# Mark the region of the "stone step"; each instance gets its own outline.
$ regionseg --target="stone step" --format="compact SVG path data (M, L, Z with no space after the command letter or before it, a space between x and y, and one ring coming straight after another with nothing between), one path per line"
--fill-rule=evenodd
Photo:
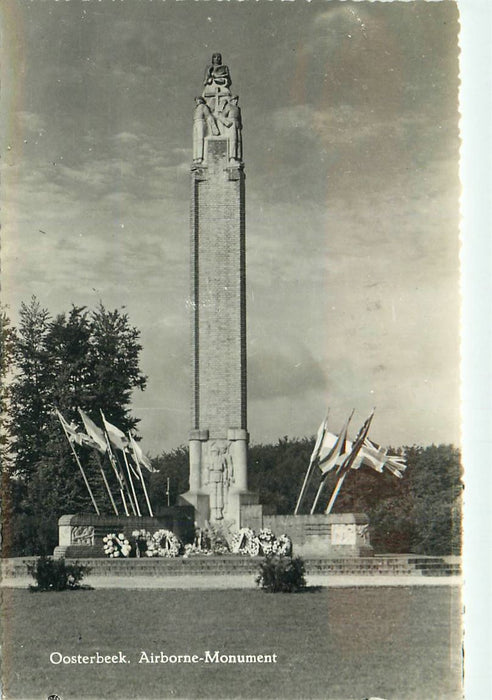
M196 575L226 575L255 574L258 570L258 565L262 558L239 557L230 555L219 557L194 557L187 559L152 559L148 558L134 559L78 559L77 561L90 567L92 575L103 576L161 576ZM450 563L444 558L433 557L388 556L376 558L305 559L307 574L374 576L405 576L409 575L440 576L460 575L461 566L456 562ZM34 562L34 558L7 559L2 561L2 575L8 577L21 577L27 574L26 564Z

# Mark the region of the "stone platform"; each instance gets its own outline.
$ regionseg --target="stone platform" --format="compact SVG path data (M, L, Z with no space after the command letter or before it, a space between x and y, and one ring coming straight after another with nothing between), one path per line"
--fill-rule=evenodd
M224 556L196 556L186 559L179 557L174 559L152 558L113 559L109 558L76 558L78 562L90 567L90 577L142 578L155 579L190 577L233 577L254 576L258 571L258 566L262 558L233 555ZM431 557L411 555L380 555L364 558L305 558L307 575L328 578L336 576L362 578L371 577L384 579L426 577L455 577L460 575L460 560L456 557ZM7 579L26 578L26 564L36 561L34 557L2 560L2 577Z

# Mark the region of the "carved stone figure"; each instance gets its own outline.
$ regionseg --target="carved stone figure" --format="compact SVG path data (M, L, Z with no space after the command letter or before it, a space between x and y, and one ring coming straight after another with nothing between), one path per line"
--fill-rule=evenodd
M225 106L218 116L219 121L227 127L229 139L229 159L235 161L242 161L242 142L241 133L242 129L241 110L238 104L238 95L232 97L230 101Z
M212 440L209 445L208 471L205 484L213 485L210 507L213 519L218 520L222 519L224 510L227 504L227 497L230 484L234 481L234 476L232 456L229 451L229 443L217 440Z
M212 63L206 68L204 82L204 87L202 95L216 118L217 116L231 95L230 89L231 79L228 66L222 64L222 57L220 53L214 53L212 57Z
M222 65L222 56L219 52L212 55L212 63L206 68L204 82L205 86L214 84L221 87L229 88L231 84L231 79L229 69L227 65Z
M357 525L356 528L356 533L357 537L361 539L365 544L369 545L369 527L368 523L363 525Z
M203 97L195 97L195 107L193 121L193 162L199 162L203 161L204 153L204 137L210 133L213 135L219 135L219 130L209 107L206 103Z

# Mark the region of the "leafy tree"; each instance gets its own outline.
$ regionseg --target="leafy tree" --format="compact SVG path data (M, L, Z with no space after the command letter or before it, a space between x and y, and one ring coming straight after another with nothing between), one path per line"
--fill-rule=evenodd
M129 406L133 390L138 389L144 391L147 379L141 372L139 366L139 357L142 347L139 341L140 331L129 324L128 315L117 310L109 312L100 304L98 309L91 314L91 339L93 370L94 374L92 403L103 410L108 420L126 431L136 427L139 420L131 416Z
M450 445L434 445L427 447L415 446L396 449L390 448L390 453L404 453L408 467L401 481L388 473L379 474L368 468L350 471L335 503L334 512L366 512L370 520L371 542L377 552L409 552L441 555L461 552L461 494L462 490L460 456L459 450ZM275 445L252 445L249 455L250 487L260 493L260 502L282 514L292 514L314 444L314 438L299 440L282 439ZM323 512L337 480L336 474L330 473L316 511ZM320 481L320 474L316 469L301 512L308 513Z
M169 499L170 505L175 505L179 494L186 492L189 487L189 454L188 447L181 446L168 453L164 453L152 460L152 466L159 472L151 475L150 480L149 498L152 504L156 504L167 505L167 480L169 477Z
M407 448L408 475L412 506L411 516L416 528L411 550L418 553L435 554L458 554L461 549L461 520L462 474L459 451L451 445L433 445L426 448L418 447Z
M20 311L20 323L15 338L13 354L13 364L14 378L9 387L10 411L10 420L6 426L9 432L11 452L14 456L13 463L14 473L28 481L44 453L47 441L48 408L51 400L50 391L50 365L46 344L50 320L48 311L41 308L37 300L33 297L29 305L22 303Z
M249 450L248 472L249 484L250 489L259 493L261 503L280 514L286 514L293 513L306 470L314 445L314 438L290 439L286 435L274 445L252 445ZM312 484L304 503L312 503L315 488Z
M10 533L10 519L13 509L13 495L9 480L10 457L9 446L9 439L7 429L7 413L9 401L9 394L6 379L11 368L13 357L15 336L6 309L0 307L0 466L2 499L1 506L1 519L4 523L2 530L3 539Z
M133 389L145 389L146 378L139 369L140 342L138 330L130 325L127 314L118 310L108 311L101 305L93 313L82 307L72 306L71 311L53 317L33 298L29 304L21 305L19 326L13 338L13 378L9 387L10 415L8 425L11 460L8 472L9 518L11 534L3 544L9 551L20 554L49 552L55 546L57 519L63 513L89 510L93 507L81 474L54 411L58 408L67 420L79 422L77 407L81 407L95 422L100 422L99 409L103 409L107 418L126 432L137 425L138 419L131 415L129 406ZM79 449L79 456L101 512L113 512L109 498L100 474L99 457L93 450ZM105 475L116 493L115 478L111 470L107 469Z

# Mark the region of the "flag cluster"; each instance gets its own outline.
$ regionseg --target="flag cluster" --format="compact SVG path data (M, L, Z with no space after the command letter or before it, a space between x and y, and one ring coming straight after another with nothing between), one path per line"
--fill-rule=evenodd
M357 438L353 443L347 439L347 430L350 417L338 437L334 434L325 430L324 436L317 454L317 463L319 468L324 475L336 467L340 466L346 456L355 450L356 454L349 468L356 470L363 466L367 466L382 474L385 469L397 477L401 479L406 468L405 459L398 455L390 454L387 450L371 440L367 436L367 431L361 443L357 445ZM372 420L373 412L364 424L363 429L367 422Z
M144 492L149 514L153 516L152 509L143 477L141 467L152 473L157 471L152 465L130 433L127 435L116 426L109 422L101 410L102 428L89 418L85 412L78 408L83 425L83 430L79 429L75 423L67 421L57 409L54 409L72 449L73 454L81 471L95 509L99 515L99 511L86 476L75 449L75 445L96 450L101 455L107 455L117 483L125 513L130 516L130 509L133 515L142 516L132 475L140 482ZM112 494L100 459L100 471L115 513L119 513ZM114 448L122 453L123 461L126 468L126 475L118 458L118 453L113 452Z
M327 475L334 470L338 477L338 481L327 508L326 512L330 512L337 494L345 477L350 470L357 470L365 465L380 473L386 470L401 479L406 468L405 459L399 455L391 454L384 448L368 438L368 433L375 411L373 410L362 426L353 442L348 439L348 427L354 412L350 414L338 436L328 431L328 415L318 429L315 445L295 509L295 515L299 510L315 465L321 470L321 481L311 510L313 514L325 484Z
M80 431L74 423L68 423L57 409L56 414L65 430L71 442L73 442L81 446L95 449L102 454L106 453L108 449L107 441L103 430L94 423L85 412L78 408L85 429L85 433ZM111 444L118 449L126 452L132 454L138 463L152 473L158 472L153 468L149 458L145 456L140 447L131 435L126 436L125 433L105 419L104 415L101 411L104 428Z

